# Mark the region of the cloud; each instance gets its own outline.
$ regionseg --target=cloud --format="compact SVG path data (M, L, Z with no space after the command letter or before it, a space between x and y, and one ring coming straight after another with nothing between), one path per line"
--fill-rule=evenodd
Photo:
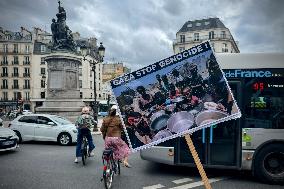
M213 0L204 0L200 1L186 0L139 0L135 1L131 0L114 1L112 0L84 0L80 1L68 0L63 0L63 5L67 13L67 24L73 32L80 32L82 37L97 37L99 42L102 41L106 49L106 60L114 60L125 62L133 70L135 70L169 56L173 55L172 42L175 38L176 33L186 21L204 17L215 16L219 17L230 30L236 40L239 41L239 47L242 52L283 51L284 37L282 36L284 32L284 1L278 0L233 0L229 1ZM0 10L1 14L0 21L2 27L9 30L18 31L20 26L32 29L33 25L50 31L51 19L55 17L57 10L57 1L43 0L0 0Z

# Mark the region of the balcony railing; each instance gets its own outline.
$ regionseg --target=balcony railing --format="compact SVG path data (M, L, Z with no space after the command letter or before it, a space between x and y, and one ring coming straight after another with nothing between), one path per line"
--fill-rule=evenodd
M23 65L30 65L30 61L23 61Z
M1 89L8 89L8 85L1 85Z
M12 89L19 89L19 85L14 85L13 84Z
M215 34L212 36L211 34L209 39L209 35L200 35L198 39L194 38L194 36L192 37L186 37L185 40L177 39L174 40L174 44L182 44L189 43L200 42L208 40L233 40L233 37L232 36L228 34L224 35L225 34L221 34L219 35Z
M12 73L12 77L19 77L19 73Z
M8 61L1 61L1 65L8 65Z
M23 73L23 77L30 77L30 73Z
M8 77L8 73L1 73L1 77Z
M23 85L23 88L26 89L30 89L30 85Z
M19 61L12 61L12 65L19 65Z

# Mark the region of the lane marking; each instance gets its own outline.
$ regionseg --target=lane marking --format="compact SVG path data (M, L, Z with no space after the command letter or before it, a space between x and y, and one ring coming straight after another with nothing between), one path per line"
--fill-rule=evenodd
M181 184L186 182L193 181L193 179L189 178L182 178L184 179L180 179L172 181L173 183L177 184Z
M197 181L199 182L195 182L179 186L170 188L168 189L188 189L204 185L205 184L201 181ZM211 178L213 179L209 179L209 183L212 183L217 182L228 178Z
M148 187L143 187L143 189L157 189L165 187L166 186L164 186L160 184L156 184L158 185L146 186Z

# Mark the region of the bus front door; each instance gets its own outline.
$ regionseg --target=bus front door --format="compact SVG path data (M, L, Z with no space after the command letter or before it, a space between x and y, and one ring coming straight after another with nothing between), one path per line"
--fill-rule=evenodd
M208 128L200 130L192 134L191 139L192 137L193 142L202 164L205 166L212 167L228 166L237 168L240 167L241 155L241 130L240 119L223 122L217 125L214 125ZM178 153L179 151L177 159L179 164L194 164L194 161L190 153L185 140L184 137L179 137ZM240 82L229 82L232 92L239 106L241 105L241 91Z

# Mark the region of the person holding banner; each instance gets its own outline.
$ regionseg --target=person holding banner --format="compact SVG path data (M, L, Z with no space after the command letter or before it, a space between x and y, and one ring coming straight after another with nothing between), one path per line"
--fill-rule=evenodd
M130 150L127 144L122 140L121 135L123 128L120 118L117 114L117 108L119 108L115 105L114 104L111 108L107 117L103 119L102 127L100 129L103 135L105 142L105 148L111 148L113 149L114 159L117 160L123 160L123 164L124 166L129 168L131 167L128 162L128 157L130 153Z

